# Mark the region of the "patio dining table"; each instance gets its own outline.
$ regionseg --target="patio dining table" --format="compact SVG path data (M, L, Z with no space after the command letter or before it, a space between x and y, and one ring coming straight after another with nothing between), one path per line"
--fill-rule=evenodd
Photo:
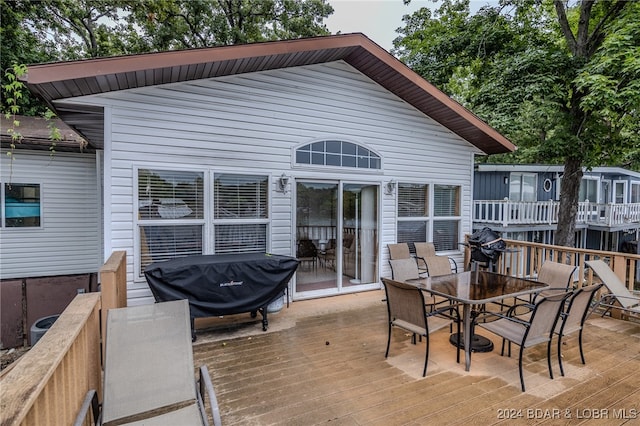
M547 284L523 278L499 274L487 271L465 271L465 272L434 277L407 280L406 283L437 296L443 297L463 306L463 313L465 365L465 370L469 371L471 363L472 341L474 334L474 324L479 312L479 308L489 303L499 302L505 299L539 292L549 287Z

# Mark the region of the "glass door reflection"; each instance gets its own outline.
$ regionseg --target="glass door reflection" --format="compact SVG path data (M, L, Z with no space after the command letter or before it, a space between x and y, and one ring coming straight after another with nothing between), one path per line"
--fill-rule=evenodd
M337 272L339 267L337 260L340 252L337 247L338 209L338 183L313 182L297 181L296 186L296 255L300 262L296 275L296 293L318 291L337 292L338 286Z
M378 282L378 223L379 185L345 183L343 188L342 248L343 246L342 261L343 286L351 286Z

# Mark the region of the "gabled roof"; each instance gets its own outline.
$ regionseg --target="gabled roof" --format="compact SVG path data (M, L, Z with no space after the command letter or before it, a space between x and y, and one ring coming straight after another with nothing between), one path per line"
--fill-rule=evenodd
M25 82L29 89L40 97L68 124L86 137L93 146L103 146L103 109L74 104L70 98L155 85L329 62L343 60L388 90L488 154L510 152L516 148L511 142L472 113L414 72L382 48L361 33L228 46L102 58L96 59L33 65L29 66Z

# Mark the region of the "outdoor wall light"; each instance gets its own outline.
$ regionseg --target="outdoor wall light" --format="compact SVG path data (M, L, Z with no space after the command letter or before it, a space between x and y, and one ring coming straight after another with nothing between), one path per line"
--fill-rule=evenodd
M394 180L390 180L390 181L386 183L385 188L385 194L388 195L393 195L395 191L396 186L396 182Z
M288 193L287 192L287 187L290 178L283 173L280 177L277 182L278 184L278 191L283 193L284 194Z

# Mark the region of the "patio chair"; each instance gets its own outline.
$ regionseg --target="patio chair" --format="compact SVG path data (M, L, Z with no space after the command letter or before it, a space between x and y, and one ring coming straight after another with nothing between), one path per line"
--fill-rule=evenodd
M391 259L389 262L391 267L392 273L392 278L397 281L405 281L411 279L417 279L421 278L417 263L415 258L409 257L410 258Z
M423 292L416 287L386 278L381 278L385 288L388 311L388 339L384 358L388 358L393 327L398 327L413 333L413 340L415 344L415 335L426 338L425 361L423 371L423 378L426 374L429 354L429 334L451 325L454 320L457 324L457 332L459 338L460 330L459 316L454 306L448 306L429 313L426 310ZM459 362L460 347L456 347L457 353L457 362Z
M391 260L400 259L404 259L411 258L410 250L407 243L396 243L394 244L388 244L389 254Z
M437 256L434 244L429 242L414 243L416 255L421 271L428 271L428 266L425 259ZM449 257L441 256L449 260L450 266L450 273L457 273L457 264L453 258ZM432 275L430 272L429 274L431 277Z
M571 265L550 261L545 261L540 268L537 278L537 281L545 283L556 289L564 289L569 290L573 283L573 276L578 266ZM547 290L539 293L538 296L543 296L551 294Z
M389 260L392 271L392 279L396 281L406 281L412 279L418 279L422 278L419 271L417 262L415 258L411 257L410 258L396 259ZM441 300L430 294L423 294L430 311L434 311L436 307L448 301L446 300Z
M537 281L550 285L550 288L530 296L529 301L531 304L537 297L545 297L553 294L565 292L572 289L573 279L577 266L565 264L547 260L541 266L537 276ZM523 300L519 298L516 300Z
M554 333L558 335L557 346L557 354L561 375L564 376L562 360L562 337L578 332L578 338L580 354L582 364L586 364L583 351L583 334L584 324L588 316L590 307L597 291L603 286L603 283L589 286L580 288L575 290L568 300L565 310L561 314L561 319L556 325Z
M97 393L95 389L90 389L87 393L75 420L72 426L82 426L86 424L87 416L91 413L90 421L90 425L101 425L100 410L100 406Z
M217 401L206 367L201 367L198 383L194 379L194 373L189 306L187 299L109 310L107 318L103 400L101 416L103 424L142 424L149 425L172 424L208 425L208 418L203 400L208 395L215 426L221 424Z
M603 295L593 308L594 312L599 307L605 307L602 317L613 309L617 309L629 315L636 315L640 316L640 296L636 293L632 293L608 265L603 260L593 260L585 262L600 279L604 285L610 292Z
M564 303L571 293L566 292L552 295L538 299L533 306L529 322L517 316L513 317L497 313L487 313L488 316L494 316L500 318L491 322L481 322L476 325L489 331L502 338L502 346L501 355L504 355L505 342L509 341L509 357L511 354L511 342L520 346L519 357L519 373L522 392L526 391L525 386L522 366L524 349L542 343L547 343L547 359L550 378L553 379L553 373L551 368L550 343Z
M423 259L426 265L428 274L431 277L451 274L453 272L451 264L448 258L444 256L428 256Z

